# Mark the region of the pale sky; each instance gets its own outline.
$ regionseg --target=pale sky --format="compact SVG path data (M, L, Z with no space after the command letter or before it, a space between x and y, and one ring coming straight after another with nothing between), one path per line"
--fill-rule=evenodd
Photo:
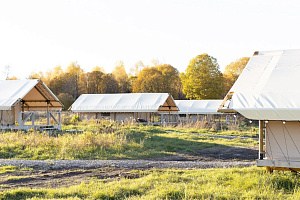
M184 72L190 60L199 54L207 53L217 59L221 70L224 71L226 65L241 57L251 57L255 51L294 49L300 49L300 1L287 0L159 0L27 0L0 0L0 79L4 78L5 66L10 65L10 76L14 75L22 79L27 78L32 71L40 71L45 72L60 64L64 70L72 62L76 62L87 72L96 66L103 67L107 72L111 72L119 59L124 62L127 72L138 61L142 60L145 65L149 65L152 59L156 59L160 62L170 64L177 68L180 72Z

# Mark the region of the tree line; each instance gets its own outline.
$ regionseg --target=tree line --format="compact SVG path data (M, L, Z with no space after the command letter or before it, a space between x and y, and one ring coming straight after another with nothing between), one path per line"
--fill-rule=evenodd
M32 72L28 78L31 79L41 79L52 91L60 100L64 105L66 110L81 94L120 93L170 93L174 99L222 99L226 94L237 79L249 60L249 57L244 57L237 60L226 66L224 73L220 71L219 66L215 58L207 54L202 54L192 58L184 73L179 73L179 71L170 64L161 64L156 61L150 66L146 66L140 61L136 63L134 67L130 69L130 73L126 73L123 61L119 61L111 73L106 73L104 69L97 66L90 72L85 72L77 62L72 62L64 71L60 65L55 67L51 70L46 72ZM7 79L16 79L16 77L7 77Z

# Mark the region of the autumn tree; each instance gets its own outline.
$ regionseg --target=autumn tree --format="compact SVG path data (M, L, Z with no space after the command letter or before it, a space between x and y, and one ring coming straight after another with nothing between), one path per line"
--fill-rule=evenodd
M7 77L6 80L18 80L20 79L15 76L11 76L13 77Z
M61 76L65 73L64 72L61 66L59 65L55 67L54 67L51 74L51 79Z
M90 94L96 94L103 93L103 87L101 87L101 84L103 84L103 79L104 73L100 71L93 71L88 73L87 74L87 93Z
M153 58L150 63L150 66L154 66L155 67L161 64L159 60L154 58Z
M94 71L98 71L104 73L106 73L103 67L96 66L97 67L95 67L92 69L92 73Z
M142 70L137 78L133 83L133 93L158 93L163 91L163 84L162 73L155 67L147 67Z
M71 95L67 93L61 93L57 95L57 96L60 101L64 106L64 110L68 110L71 105L73 104L75 100L72 95Z
M75 99L78 98L81 93L82 93L86 90L85 77L83 73L83 69L75 62L73 62L67 67L66 72L64 75L66 79L65 82L65 86L64 86Z
M225 70L223 74L224 80L224 95L228 92L235 82L239 76L240 75L247 64L250 58L248 57L243 57L238 59L234 62L231 62L230 64L225 67Z
M134 67L130 68L130 76L135 76L136 78L139 74L141 70L142 71L145 67L145 66L142 61L139 61L135 63Z
M130 94L133 90L133 84L136 79L137 79L137 76L135 76L131 75L130 77L129 75L127 82L128 80L128 89L130 92Z
M31 73L28 78L29 79L42 79L44 76L43 72L39 71L41 72L31 72Z
M71 95L75 99L79 97L79 95L86 92L86 78L84 73L80 66L76 63L72 62L67 68L65 72L64 73L60 66L55 67L51 74L51 79L49 83L49 88L57 95L61 93L66 93Z
M179 75L179 71L171 65L169 64L161 64L156 66L156 67L162 74L163 84L162 88L163 87L162 91L168 93L172 94L173 98L177 99L181 99L183 95L182 94L182 84Z
M119 88L119 92L124 93L128 93L129 91L128 75L127 75L123 61L119 61L116 66L114 70L113 69L112 74L117 82L118 82Z
M64 74L59 76L58 76L51 79L50 82L48 86L55 95L57 95L61 93L65 93L65 89L64 86L65 86L66 82ZM71 95L68 90L66 93L69 93Z
M181 74L181 78L183 86L183 93L187 95L185 96L190 99L218 99L223 98L223 77L216 59L212 57L207 54L201 54L192 59L189 64L185 72Z
M118 82L117 82L112 74L104 74L102 78L102 83L101 81L100 87L102 92L100 93L119 93L118 86Z
M28 77L28 79L40 79L41 80L47 85L49 82L47 78L48 77L45 77L44 73L40 71L38 72L32 72Z
M145 68L140 72L138 77L134 80L133 85L133 92L138 93L136 92L160 93L170 93L176 99L178 98L180 93L181 87L181 83L178 70L172 66L168 64L161 64L154 67L149 67Z

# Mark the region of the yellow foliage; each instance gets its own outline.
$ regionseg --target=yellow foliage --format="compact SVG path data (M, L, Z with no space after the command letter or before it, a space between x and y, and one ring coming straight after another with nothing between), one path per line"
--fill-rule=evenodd
M224 79L224 89L225 93L227 93L233 85L240 75L247 64L250 58L248 57L238 58L235 62L232 62L228 65L225 68L224 75L223 73Z

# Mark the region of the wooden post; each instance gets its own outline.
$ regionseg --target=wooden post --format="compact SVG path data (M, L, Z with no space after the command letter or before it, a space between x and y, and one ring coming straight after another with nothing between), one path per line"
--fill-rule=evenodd
M61 129L61 112L58 113L59 117L59 127L58 125L60 131Z
M7 126L11 125L10 124L10 111L8 109L7 114Z
M21 100L21 109L22 111L21 120L24 119L24 107L25 101L23 100Z
M261 161L264 157L264 151L263 146L264 146L263 142L264 136L263 137L264 126L264 122L263 120L259 120L259 158Z
M35 114L36 113L32 112L31 121L32 119L32 125L34 128L35 123L34 125L35 118Z
M50 118L49 107L50 101L49 100L45 101L47 102L47 125L50 125Z
M22 122L22 114L23 116L22 112L19 112L18 126L20 130L22 126L23 125Z

